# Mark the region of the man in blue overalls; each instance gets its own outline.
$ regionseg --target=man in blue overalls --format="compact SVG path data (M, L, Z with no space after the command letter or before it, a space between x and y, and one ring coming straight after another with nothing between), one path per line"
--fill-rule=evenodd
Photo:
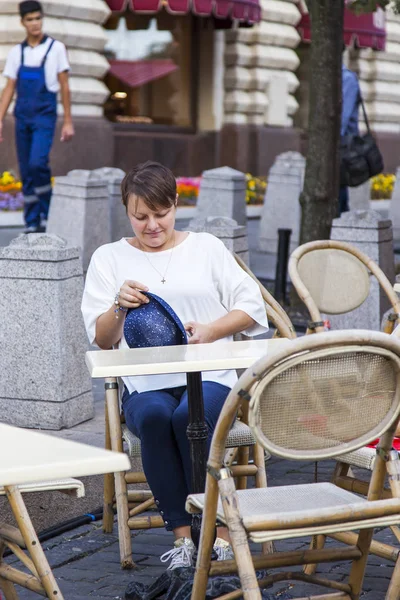
M0 100L0 142L3 141L3 121L16 90L17 94L14 113L16 121L16 140L18 159L23 188L26 233L45 231L45 224L47 219L52 191L49 164L49 155L53 140L57 116L57 94L60 90L64 113L64 121L61 134L61 141L68 141L75 134L71 119L70 96L68 77L69 65L65 45L45 35L42 30L43 11L40 3L35 0L25 0L19 4L21 22L27 33L26 40L12 49L8 56L3 74L8 80Z

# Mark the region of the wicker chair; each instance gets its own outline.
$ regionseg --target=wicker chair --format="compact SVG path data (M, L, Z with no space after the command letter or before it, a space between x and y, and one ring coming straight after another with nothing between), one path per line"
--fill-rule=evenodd
M297 248L292 254L289 261L289 273L293 284L300 298L305 304L311 316L308 333L320 332L324 331L323 320L320 313L335 314L341 314L349 312L360 306L368 296L370 290L369 273L375 276L393 309L393 313L385 325L385 333L392 333L395 326L400 323L400 303L397 296L393 290L392 285L377 264L366 255L348 243L331 240L323 240L307 243Z
M399 336L400 328L394 333L395 326L399 323L400 302L389 281L378 265L367 256L349 244L332 240L312 242L301 246L294 251L289 261L289 272L294 286L297 292L308 308L311 318L308 333L323 332L321 312L335 314L347 312L362 304L369 292L369 272L375 276L391 304L393 311L385 325L384 331ZM339 458L331 481L345 490L366 495L368 490L368 483L354 477L351 467L362 468L373 471L376 453L373 448L362 448ZM398 549L392 546L372 541L370 552L391 561L397 561ZM353 544L357 536L353 532L336 536L338 540ZM324 544L324 539L320 537L313 541L313 546L321 548ZM400 541L400 529L396 526L390 527L397 540ZM305 571L309 574L315 573L315 565L310 565ZM386 490L385 495L390 497L390 490Z
M400 506L400 465L397 453L391 453L392 440L400 415L400 346L392 337L376 332L350 330L303 337L294 341L278 355L260 360L245 372L229 395L221 414L214 433L208 464L206 493L188 496L187 509L191 512L203 512L202 529L193 590L191 600L204 600L208 576L239 572L244 600L261 600L260 588L286 579L305 581L330 588L334 592L306 598L357 600L360 596L373 528L398 522ZM249 404L249 423L258 442L272 454L291 460L307 460L324 459L353 451L380 437L380 451L376 458L367 500L329 483L285 486L251 490L236 490L232 474L223 465L223 444L227 437L238 406L244 398ZM335 548L294 551L252 556L247 541L259 542L360 530L354 545ZM257 581L255 569L280 567L341 560L352 561L348 583L307 575L301 571L281 571ZM228 526L236 560L210 562L216 519ZM380 500L384 481L387 469L394 498ZM398 591L391 584L385 600L398 600Z
M104 495L103 528L104 533L111 533L113 529L114 513L115 505L117 510L121 565L125 568L133 568L130 530L147 529L165 526L161 515L142 514L155 508L153 495L149 489L128 489L127 485L147 484L144 472L136 470L125 473L105 474ZM248 406L244 405L239 411L239 418L234 424L228 436L224 460L225 464L231 468L237 479L238 489L245 489L247 485L247 476L254 476L257 488L267 486L264 450L255 440L247 422ZM128 429L120 412L120 408L111 396L107 399L106 422L106 448L122 452L125 447L131 460L138 461L141 457L141 449L140 440ZM297 335L288 316L271 295L260 283L239 257L235 256L238 263L259 285L264 301L269 321L276 329L276 335L291 339ZM272 545L266 542L262 547L265 553L272 552ZM121 493L115 494L115 482L117 478ZM252 449L252 461L249 460Z
M35 492L60 491L76 497L83 497L85 492L83 483L75 478L32 484L26 484L4 488L0 486L0 496L6 495L18 526L16 527L0 522L0 588L4 593L5 600L17 600L18 596L14 584L19 585L49 599L63 600L63 596L53 574L50 566L44 553L23 500L23 494ZM28 574L17 569L4 562L3 555L6 550L11 551L21 562L28 571Z

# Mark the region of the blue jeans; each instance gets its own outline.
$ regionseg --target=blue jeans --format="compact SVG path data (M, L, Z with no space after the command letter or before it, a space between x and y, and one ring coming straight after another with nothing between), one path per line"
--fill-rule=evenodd
M146 477L167 530L172 530L178 527L190 525L192 519L185 510L186 499L191 490L191 469L190 450L186 432L188 424L188 400L186 386L170 389L139 393L134 391L131 395L126 389L122 400L124 413L127 426L141 441L142 461ZM208 440L207 445L209 450L212 436L220 413L230 389L216 382L203 381L203 393L205 417L208 429Z

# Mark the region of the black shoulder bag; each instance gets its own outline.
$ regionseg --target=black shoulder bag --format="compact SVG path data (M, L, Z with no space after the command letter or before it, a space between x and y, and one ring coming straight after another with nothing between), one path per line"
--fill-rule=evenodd
M383 158L374 138L371 133L368 119L361 93L360 100L367 129L367 133L362 136L353 134L341 137L340 158L340 186L357 187L368 180L372 177L383 172L384 168Z

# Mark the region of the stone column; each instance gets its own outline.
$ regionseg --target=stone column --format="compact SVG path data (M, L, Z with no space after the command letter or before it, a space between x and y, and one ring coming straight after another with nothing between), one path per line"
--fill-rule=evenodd
M305 159L299 152L287 152L277 156L268 176L268 184L261 216L259 244L260 250L271 253L276 253L279 228L292 229L290 249L291 253L299 244L300 221L301 215L299 197L303 187L305 168Z
M105 167L93 170L93 176L98 178L107 182L109 194L109 206L110 214L109 216L111 241L117 241L124 237L132 237L133 233L129 220L127 216L125 207L122 202L121 191L121 183L125 176L125 172L118 168Z
M393 236L395 245L400 243L400 168L398 168L396 172L396 180L391 199L389 216L392 221L393 225Z
M212 234L219 238L232 253L237 253L248 266L249 263L249 252L247 230L247 226L239 226L235 220L225 217L215 217L211 216L203 219L192 219L187 230L195 232L207 232Z
M76 425L93 417L92 385L85 363L85 352L89 349L80 308L83 286L83 273L78 248L69 247L66 242L56 236L45 234L19 235L9 246L0 248L0 369L1 376L0 399L1 421L17 426L44 429L59 429Z
M370 210L371 192L371 184L369 180L359 186L349 188L349 207L351 211L360 210Z
M72 246L77 246L81 249L83 270L87 270L93 252L101 245L111 242L109 195L107 181L100 179L90 171L77 170L69 172L66 177L57 177L53 192L47 227L48 233L57 235L67 240L68 244Z
M334 219L331 234L331 239L347 242L361 250L377 263L393 285L395 278L393 243L393 234L390 220L383 220L378 212L370 211L355 211L343 213L340 219ZM381 321L384 313L390 306L385 294L381 289L375 277L370 276L370 293L365 302L355 310L343 315L333 315L328 317L334 330L341 329L358 328L376 330L380 330Z
M217 217L215 216L227 217L235 220L240 225L245 226L247 222L246 211L246 178L245 174L229 167L222 167L203 172L197 206L197 218L206 218L210 216Z

